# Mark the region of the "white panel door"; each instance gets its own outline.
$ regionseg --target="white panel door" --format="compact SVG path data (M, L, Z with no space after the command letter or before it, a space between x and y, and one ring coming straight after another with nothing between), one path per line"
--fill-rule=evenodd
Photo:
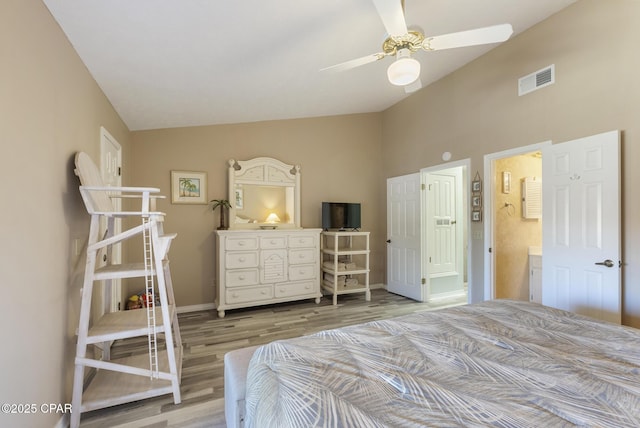
M456 234L457 230L456 221L457 208L456 203L456 175L441 173L430 173L427 179L427 208L428 212L427 217L428 239L429 275L432 279L434 276L457 275L457 257Z
M109 132L102 126L100 130L101 152L101 157L100 168L103 181L105 185L109 186L118 187L122 186L121 169L122 163L121 146ZM110 280L110 285L106 285L103 289L101 313L120 311L121 293L121 279ZM112 262L116 264L121 262L121 244L119 243L113 246L112 253ZM118 234L121 230L121 219L114 219L114 232ZM118 211L121 209L121 200L118 198L113 198L114 209ZM107 227L106 222L102 222L100 236L102 236ZM105 265L102 252L99 257L99 265Z
M621 323L620 220L620 152L619 131L605 133L543 148L543 235L542 302L546 305L617 323Z
M387 232L388 236L387 257L387 291L420 301L424 300L423 293L421 263L421 233L420 229L421 215L420 173L387 179Z

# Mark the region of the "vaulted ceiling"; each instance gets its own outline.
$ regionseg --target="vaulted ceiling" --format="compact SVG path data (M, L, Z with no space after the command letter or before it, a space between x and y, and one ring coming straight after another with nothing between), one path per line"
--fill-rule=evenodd
M321 68L379 52L386 35L385 28L371 0L250 0L234 1L188 0L43 0L116 110L131 130L137 130L283 119L382 111L410 95L387 81L386 69L393 59L388 58L343 72L319 72ZM505 23L511 23L516 35L577 0L406 0L404 5L407 24L431 36ZM497 46L491 44L432 52L419 52L414 55L422 63L421 80L425 87Z

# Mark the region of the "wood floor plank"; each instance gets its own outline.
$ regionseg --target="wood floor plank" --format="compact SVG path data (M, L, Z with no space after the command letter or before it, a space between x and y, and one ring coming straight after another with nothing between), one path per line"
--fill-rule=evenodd
M385 319L406 314L466 303L466 298L444 299L435 303L420 303L389 293L382 289L374 289L371 294L371 301L365 301L363 293L340 296L337 307L332 305L331 299L323 298L319 306L312 300L226 311L226 318L218 318L215 310L179 314L180 329L184 352L181 389L182 403L175 406L172 396L168 395L93 411L82 415L81 427L92 428L175 428L224 427L224 354L232 350L254 345L260 345L276 340L311 334L323 330L375 320ZM143 337L116 341L112 349L113 358L147 352L147 338Z

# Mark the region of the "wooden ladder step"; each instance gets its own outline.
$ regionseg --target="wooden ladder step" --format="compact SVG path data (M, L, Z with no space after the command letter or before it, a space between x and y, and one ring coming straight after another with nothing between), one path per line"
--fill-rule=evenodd
M102 316L91 328L88 333L87 343L91 344L128 338L147 335L150 332L147 324L147 309L144 308L108 313ZM175 305L169 305L169 324L172 321L176 310ZM162 308L158 306L154 308L156 315L156 319L162 320ZM162 322L156 326L156 332L161 333L165 331L165 327Z

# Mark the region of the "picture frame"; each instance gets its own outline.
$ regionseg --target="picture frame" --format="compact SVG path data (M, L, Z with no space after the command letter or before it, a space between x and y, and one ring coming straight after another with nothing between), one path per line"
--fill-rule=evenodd
M243 198L243 189L239 188L235 188L235 208L241 211L244 207Z
M482 184L481 180L477 179L479 180L473 180L472 183L472 192L475 193L480 193L482 190Z
M472 216L471 220L474 222L480 222L482 219L482 212L478 210L474 210L473 212L472 210Z
M472 207L477 208L481 207L481 195L473 195L472 198Z
M502 193L507 194L511 193L511 173L508 171L503 171L502 174Z
M176 204L207 204L207 172L183 171L177 171L171 170L171 203Z

